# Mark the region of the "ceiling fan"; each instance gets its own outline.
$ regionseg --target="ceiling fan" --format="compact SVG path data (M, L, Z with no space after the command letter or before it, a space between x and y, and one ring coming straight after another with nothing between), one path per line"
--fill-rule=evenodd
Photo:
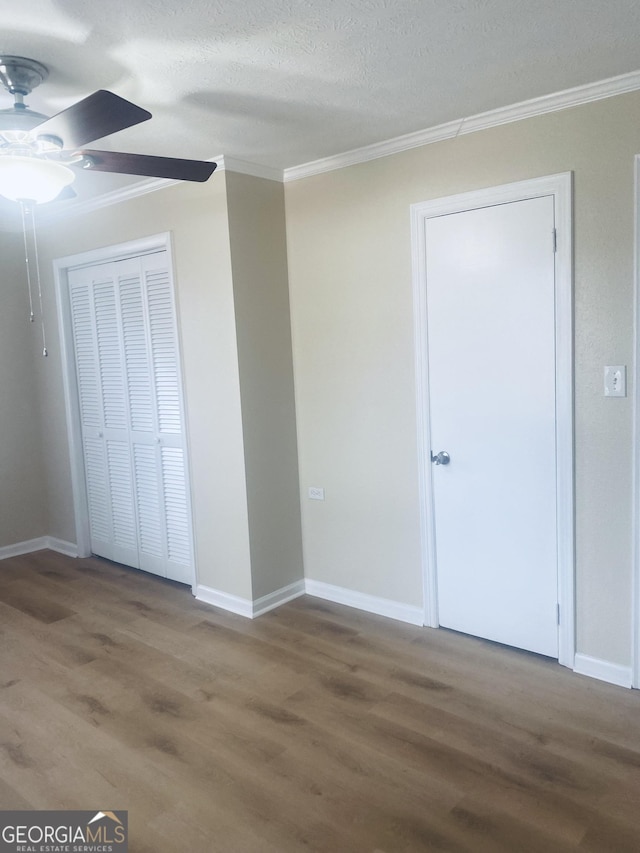
M216 163L183 159L88 149L83 147L88 143L150 119L150 112L107 90L99 90L52 117L48 117L30 109L24 104L24 98L48 77L48 68L35 60L23 57L0 55L0 82L15 99L12 108L0 110L0 195L14 201L41 203L76 195L70 186L75 178L74 169L202 182L206 181L216 168Z

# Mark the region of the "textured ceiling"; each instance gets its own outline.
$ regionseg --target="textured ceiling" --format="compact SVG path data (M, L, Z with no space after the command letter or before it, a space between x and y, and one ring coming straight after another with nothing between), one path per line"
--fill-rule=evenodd
M638 69L640 20L639 0L281 0L121 0L0 0L0 52L36 58L50 68L50 78L26 100L32 108L51 115L98 88L108 88L152 111L153 119L93 146L143 153L206 159L221 154L276 168L289 167L470 115ZM90 192L97 193L135 180L93 174ZM12 99L0 97L0 106L10 106Z

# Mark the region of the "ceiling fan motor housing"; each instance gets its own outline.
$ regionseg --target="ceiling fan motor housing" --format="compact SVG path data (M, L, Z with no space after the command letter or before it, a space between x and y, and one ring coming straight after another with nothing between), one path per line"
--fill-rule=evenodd
M23 102L23 97L28 94L48 77L48 69L43 65L35 60L22 57L4 55L0 57L0 82L10 94L14 95L15 103L11 108L0 110L0 132L7 131L27 132L46 120L47 116L29 109Z
M0 56L0 82L11 94L23 97L29 94L48 77L48 69L42 64L33 59L15 56Z

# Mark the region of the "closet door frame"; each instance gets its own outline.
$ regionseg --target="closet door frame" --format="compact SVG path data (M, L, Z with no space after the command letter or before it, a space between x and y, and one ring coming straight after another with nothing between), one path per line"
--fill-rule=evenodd
M173 299L173 306L177 329L177 358L181 389L180 400L183 429L183 449L185 456L185 473L192 569L191 585L194 590L197 580L190 480L190 467L184 392L184 380L181 359L181 340L176 301L174 268L170 232L165 232L147 237L56 259L53 264L60 339L60 346L74 508L78 557L87 557L91 555L90 538L90 523L84 465L79 395L76 373L68 272L73 268L108 263L160 252L166 252Z

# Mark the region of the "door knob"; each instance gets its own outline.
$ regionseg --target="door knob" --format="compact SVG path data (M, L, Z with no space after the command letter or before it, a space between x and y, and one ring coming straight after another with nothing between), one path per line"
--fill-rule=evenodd
M450 454L446 451L441 451L436 454L431 453L431 461L438 465L446 465L450 463Z

